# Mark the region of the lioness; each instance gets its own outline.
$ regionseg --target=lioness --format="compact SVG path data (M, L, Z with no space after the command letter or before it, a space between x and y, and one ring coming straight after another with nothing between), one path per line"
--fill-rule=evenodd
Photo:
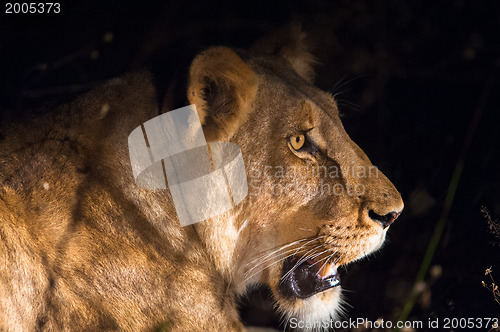
M0 143L0 329L5 331L62 330L149 330L160 327L168 331L246 331L237 313L236 298L256 283L267 284L271 289L279 311L287 318L293 317L306 324L319 323L334 317L340 307L341 289L337 268L367 255L382 246L388 228L403 209L402 198L390 181L371 164L369 159L344 131L334 97L312 86L314 58L305 50L303 33L293 28L289 35L273 35L246 51L220 47L210 48L195 57L189 69L188 84L184 89L188 104L196 105L207 141L230 141L241 147L248 180L248 196L236 207L223 215L185 227L180 227L169 190L144 190L135 184L130 164L127 137L133 129L152 118L171 109L167 101L159 110L158 93L148 72L135 73L111 81L71 103L26 124L11 125L3 131L5 137Z

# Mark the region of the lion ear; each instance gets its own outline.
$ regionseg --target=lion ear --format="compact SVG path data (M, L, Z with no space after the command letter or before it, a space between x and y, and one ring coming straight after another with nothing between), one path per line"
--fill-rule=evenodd
M214 140L232 136L240 125L246 120L251 109L251 104L257 92L258 80L256 73L231 49L226 47L213 47L196 56L190 67L188 89L188 99L191 104L195 104L207 139Z
M314 79L314 65L318 63L315 57L308 51L307 34L301 30L303 29L299 23L291 23L279 29L258 41L252 46L252 51L260 53L276 55L286 59L300 76L311 83Z

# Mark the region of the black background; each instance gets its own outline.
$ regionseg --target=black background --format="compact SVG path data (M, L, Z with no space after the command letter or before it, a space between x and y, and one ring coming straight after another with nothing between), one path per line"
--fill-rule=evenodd
M488 229L488 223L481 211L482 206L489 209L493 219L500 217L499 125L500 121L500 1L328 1L324 0L275 2L269 1L237 2L181 1L116 1L76 0L62 3L60 14L5 14L5 7L1 9L0 72L0 121L6 122L40 108L65 102L105 80L141 67L148 67L170 76L176 68L188 63L195 53L211 45L247 46L273 29L293 20L300 21L309 35L313 50L319 61L316 84L323 89L337 94L346 130L401 192L406 204L405 212L390 230L387 243L381 252L349 267L343 274L350 318L397 320L405 303L443 207L448 187L458 160L464 159L464 167L447 221L432 264L439 273L434 277L427 274L424 294L418 300L409 318L426 321L436 317L499 317L500 307L480 282L489 278L483 274L486 268L493 266L493 275L500 282L500 241ZM251 294L242 309L242 315L253 324L276 325L274 318L264 313L266 293L264 289ZM469 139L467 135L474 115L478 122Z

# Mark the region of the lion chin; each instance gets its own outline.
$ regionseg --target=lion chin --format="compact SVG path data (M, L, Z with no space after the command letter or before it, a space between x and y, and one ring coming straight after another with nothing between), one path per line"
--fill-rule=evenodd
M342 299L341 288L337 287L322 292L314 295L309 298L296 301L296 303L292 305L283 301L278 300L279 310L283 316L285 325L289 327L291 322L299 323L303 326L302 330L310 330L314 329L305 327L315 327L318 329L325 326L330 326L332 322L336 321L346 314L342 305L344 303Z

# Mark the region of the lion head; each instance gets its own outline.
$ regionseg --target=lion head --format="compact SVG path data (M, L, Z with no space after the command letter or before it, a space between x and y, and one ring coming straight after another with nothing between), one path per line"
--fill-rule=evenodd
M333 96L320 90L312 84L314 58L305 50L303 33L296 29L284 39L278 34L262 41L249 51L239 51L224 47L210 48L197 56L191 65L187 99L197 107L208 141L222 140L234 142L240 146L245 162L249 187L248 197L231 213L195 225L218 267L231 281L237 293L243 293L251 284L260 283L269 285L279 310L288 318L293 317L309 322L320 322L335 317L341 302L341 282L337 268L366 256L382 246L388 229L404 208L402 198L394 186L370 161L364 152L350 138L342 125L337 104Z

